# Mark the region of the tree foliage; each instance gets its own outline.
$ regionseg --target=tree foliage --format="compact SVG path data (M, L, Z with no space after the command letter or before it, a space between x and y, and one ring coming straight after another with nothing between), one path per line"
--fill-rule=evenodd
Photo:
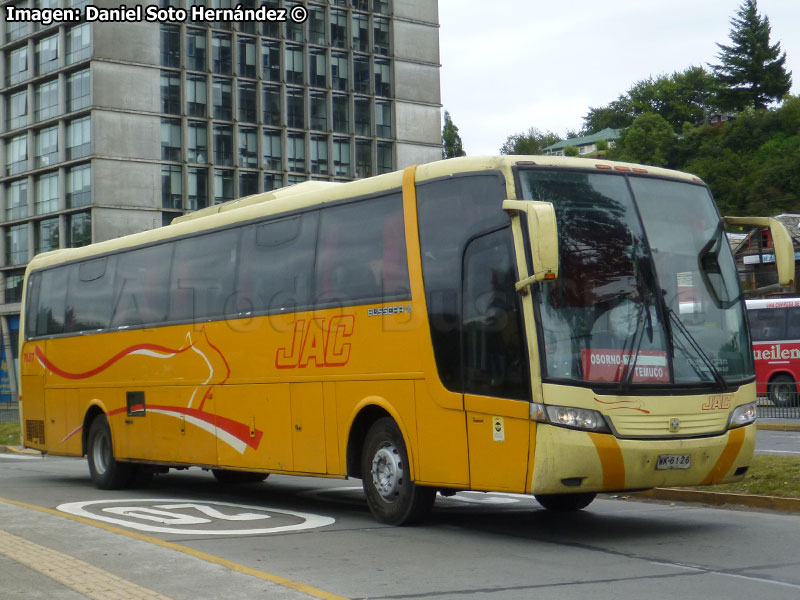
M528 131L510 135L506 140L500 149L500 153L506 155L528 155L543 154L543 149L561 140L557 134L549 131L545 133L536 128L532 127Z
M787 72L785 68L786 54L781 52L780 43L770 44L771 28L768 17L759 15L756 0L745 0L737 12L737 17L731 18L730 45L716 44L720 49L718 56L720 64L710 66L720 85L719 98L723 107L732 110L741 110L748 106L757 109L764 109L773 101L781 99L791 89L791 72Z
M660 114L650 112L642 114L635 119L632 125L622 133L615 146L609 153L610 158L659 166L667 166L674 147L676 138L671 126Z
M448 111L444 112L444 123L442 132L443 146L443 158L452 158L466 155L461 138L459 134L459 129L453 122Z

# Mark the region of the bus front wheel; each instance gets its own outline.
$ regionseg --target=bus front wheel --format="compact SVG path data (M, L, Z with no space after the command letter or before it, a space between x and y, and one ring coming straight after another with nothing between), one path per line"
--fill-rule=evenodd
M535 495L536 499L545 509L556 512L570 512L580 510L587 507L596 497L596 493L569 493L567 494L543 494Z
M129 485L135 473L133 465L117 461L114 456L113 443L107 417L103 414L95 418L90 427L87 445L87 454L90 476L97 488L105 490L124 488Z
M797 404L797 385L793 378L788 375L776 375L769 383L769 398L775 406L784 407L793 406Z
M420 521L430 510L435 500L436 489L416 485L411 479L406 447L401 432L392 418L381 418L373 424L366 435L361 460L362 483L368 505L375 517L380 522L392 525L406 525Z

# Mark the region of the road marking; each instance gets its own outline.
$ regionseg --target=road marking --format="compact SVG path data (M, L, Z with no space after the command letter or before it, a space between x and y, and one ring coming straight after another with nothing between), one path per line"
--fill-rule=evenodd
M154 592L76 558L29 541L4 531L0 531L0 554L29 567L67 587L72 589L92 599L103 600L110 598L124 598L134 600L169 600L168 597Z
M104 523L52 509L23 502L0 497L0 501L25 508L68 519L118 534L190 555L210 563L222 566L234 571L245 574L301 592L321 600L351 600L346 597L331 593L291 579L252 568L214 555L185 546Z
M756 454L781 454L796 455L800 455L800 451L793 451L775 450L771 450L767 451L761 450L763 451L756 451Z
M186 535L259 535L291 532L319 528L336 523L334 518L314 514L266 507L261 507L215 501L202 503L183 499L114 499L65 503L55 507L59 510L77 516L106 522L147 532ZM196 529L190 526L212 523L213 519L206 518L210 515L219 521L231 521L235 522L271 519L270 513L299 519L298 523L283 525L277 524L271 527ZM243 509L249 511L232 514L215 509L211 505L228 508ZM206 516L200 517L179 511L195 511ZM105 514L99 514L90 509L97 507ZM113 503L118 506L102 507ZM159 522L163 525L154 525L153 522ZM139 506L142 504L149 504L152 506ZM111 513L117 516L106 516Z
M11 454L0 454L0 459L28 460L40 460L43 458L40 456L23 455Z

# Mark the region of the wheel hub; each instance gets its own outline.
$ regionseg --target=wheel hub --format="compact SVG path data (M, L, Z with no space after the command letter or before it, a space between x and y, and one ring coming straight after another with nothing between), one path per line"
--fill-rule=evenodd
M378 449L372 461L372 466L371 470L373 483L380 496L388 501L393 500L397 496L404 477L404 470L400 454L394 445L389 444Z

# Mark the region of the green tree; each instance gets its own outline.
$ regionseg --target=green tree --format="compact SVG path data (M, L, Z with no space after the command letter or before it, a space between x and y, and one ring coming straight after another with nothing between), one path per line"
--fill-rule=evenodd
M569 157L578 157L580 154L579 148L573 145L569 145L564 147L563 151L563 155Z
M444 112L444 124L442 132L443 146L443 158L452 158L466 155L459 133L459 129L453 122L448 111Z
M616 145L609 153L610 158L646 164L656 166L667 166L675 144L676 138L671 126L661 115L653 113L644 113L636 118L631 126L623 132Z
M724 108L738 111L748 106L757 109L764 109L773 101L781 99L791 89L791 72L785 69L786 54L781 52L780 43L770 44L771 28L768 17L759 15L756 0L745 0L737 12L737 16L731 19L732 28L730 32L731 45L717 44L721 51L717 56L721 64L711 66L720 84L719 97Z
M529 155L542 154L544 148L553 144L561 140L560 136L554 133L549 131L545 133L536 128L532 127L526 132L510 135L500 149L500 153L506 155Z

